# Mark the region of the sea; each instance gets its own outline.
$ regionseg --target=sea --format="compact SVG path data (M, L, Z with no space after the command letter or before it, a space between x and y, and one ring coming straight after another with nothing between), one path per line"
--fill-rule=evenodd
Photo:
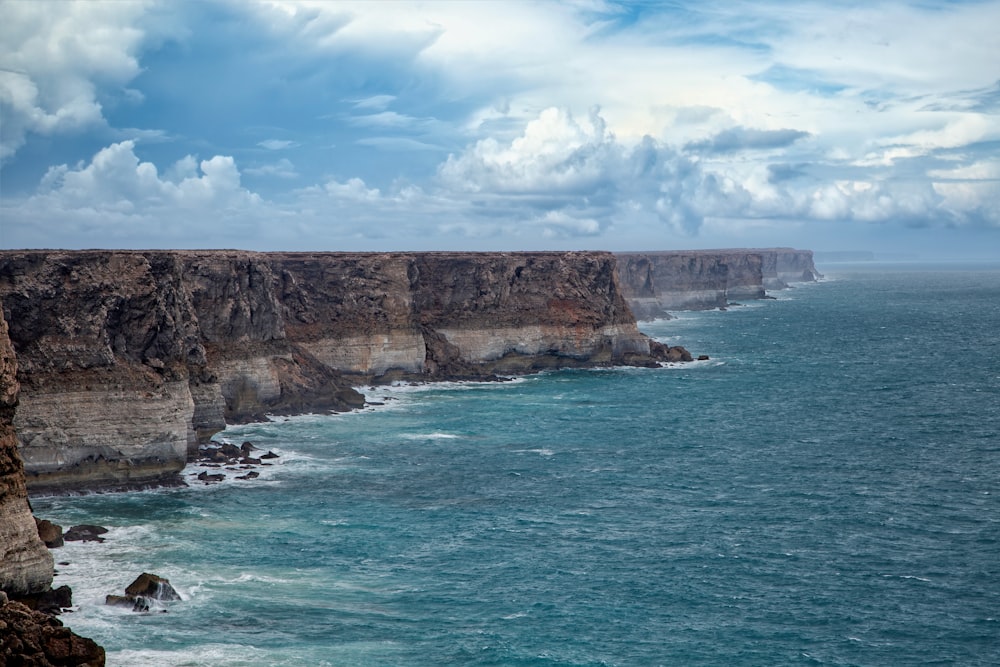
M255 479L203 484L186 469L190 487L130 493L32 498L35 514L63 525L98 524L109 528L105 542L72 542L54 551L58 585L71 585L75 606L61 617L73 630L105 646L110 666L476 665L480 666L699 665L999 665L1000 645L1000 262L828 265L822 281L770 293L774 298L642 324L644 333L710 359L662 367L556 371L494 383L450 383L363 388L373 406L353 413L302 416L231 427L216 437L279 454ZM166 577L184 599L156 604L148 614L103 604L144 571Z

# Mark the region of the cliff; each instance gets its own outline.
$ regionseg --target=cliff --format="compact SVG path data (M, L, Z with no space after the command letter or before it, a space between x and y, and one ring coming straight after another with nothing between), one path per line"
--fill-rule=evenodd
M617 253L620 286L636 318L643 320L668 317L670 310L702 310L726 307L731 301L765 298L767 289L787 289L788 283L814 281L820 277L813 264L811 251L786 248L777 249L674 251Z
M21 408L14 417L30 490L47 491L94 487L125 488L174 480L190 452L230 422L260 419L263 415L359 407L364 398L349 387L357 383L398 379L472 379L558 367L653 363L668 352L639 333L619 285L614 256L607 253L256 253L236 251L0 251L0 297L20 364Z
M75 634L54 617L12 599L19 598L34 605L39 597L50 593L54 574L53 558L40 538L28 501L24 476L13 424L19 397L16 360L9 337L6 321L0 318L0 665L86 665L97 667L105 664L105 651L92 640Z
M53 558L39 536L28 502L21 458L19 454L13 424L15 412L18 403L19 387L16 377L17 368L13 349L10 343L6 322L0 319L0 591L16 597L27 596L49 590L53 577Z

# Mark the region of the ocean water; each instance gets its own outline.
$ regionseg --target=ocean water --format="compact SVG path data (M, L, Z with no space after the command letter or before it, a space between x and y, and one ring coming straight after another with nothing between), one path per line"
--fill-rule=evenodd
M72 585L77 606L63 620L108 648L108 665L997 665L1000 659L1000 265L828 266L826 281L776 293L777 299L642 325L648 334L712 359L668 368L553 372L502 383L368 388L369 399L385 405L353 414L302 417L230 428L222 436L282 454L255 480L150 492L33 499L35 513L62 524L97 523L111 528L104 543L70 543L55 552L59 583ZM168 577L184 598L146 615L102 605L145 570Z

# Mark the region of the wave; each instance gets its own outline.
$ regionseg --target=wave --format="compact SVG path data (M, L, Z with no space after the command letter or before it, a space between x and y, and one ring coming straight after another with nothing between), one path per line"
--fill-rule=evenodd
M408 440L443 440L458 439L462 436L440 432L433 432L435 433L421 434L402 434L398 437Z

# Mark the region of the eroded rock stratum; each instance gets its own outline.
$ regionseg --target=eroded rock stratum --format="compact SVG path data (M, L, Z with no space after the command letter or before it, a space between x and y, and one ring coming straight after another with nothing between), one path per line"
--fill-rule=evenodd
M654 363L668 352L641 334L620 287L615 257L608 253L257 253L238 251L38 251L0 251L0 297L19 365L21 405L14 418L30 490L39 491L170 483L197 447L229 423L283 414L356 408L361 398L350 386L396 379L470 379L559 367Z

